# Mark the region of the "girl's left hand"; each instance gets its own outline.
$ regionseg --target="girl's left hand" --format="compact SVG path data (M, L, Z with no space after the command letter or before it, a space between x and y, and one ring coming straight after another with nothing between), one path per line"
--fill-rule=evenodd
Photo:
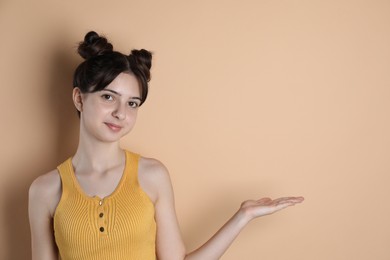
M290 206L292 206L298 203L300 203L305 199L302 197L284 197L273 200L269 198L264 198L257 200L248 200L242 203L240 209L247 217L251 220L258 217L271 214Z

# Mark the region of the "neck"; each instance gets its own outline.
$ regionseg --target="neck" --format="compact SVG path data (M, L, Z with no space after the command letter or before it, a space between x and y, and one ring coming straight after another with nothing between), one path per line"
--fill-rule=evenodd
M77 150L72 160L73 164L75 168L92 169L96 171L103 171L114 166L124 163L124 151L120 148L119 141L115 142L108 142L110 143L103 142L83 136L81 131L80 134L79 144Z

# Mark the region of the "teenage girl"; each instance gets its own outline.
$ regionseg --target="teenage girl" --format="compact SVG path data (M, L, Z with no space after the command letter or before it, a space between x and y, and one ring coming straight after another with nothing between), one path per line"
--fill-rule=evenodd
M287 197L275 199L266 198L244 201L238 210L230 219L210 240L193 252L187 252L182 241L174 206L174 198L170 178L167 170L161 162L121 149L119 142L135 125L138 109L145 102L148 92L148 83L150 79L151 53L145 50L133 50L129 56L115 51L107 39L91 31L85 35L84 41L79 44L78 52L85 60L77 68L74 74L73 101L80 118L79 144L75 154L52 171L37 178L31 185L29 192L29 215L32 238L32 260L55 260L59 258L63 260L148 260L219 259L244 227L252 220L258 217L270 214L303 201L303 197Z

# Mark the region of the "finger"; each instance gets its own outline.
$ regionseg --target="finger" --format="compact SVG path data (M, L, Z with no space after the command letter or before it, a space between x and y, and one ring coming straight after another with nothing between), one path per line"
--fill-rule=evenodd
M289 200L281 200L279 201L274 201L269 205L272 205L276 207L282 206L283 207L292 206L296 204L296 202Z
M294 203L300 203L304 201L304 198L302 197L293 197L290 199L288 200Z
M288 207L291 206L295 205L294 204L286 203L281 203L275 206L275 208L276 210L274 211L278 211Z
M274 201L275 203L284 202L298 203L303 201L305 199L302 197L283 197L281 198L275 199Z
M263 202L267 202L272 201L272 199L268 197L264 197L266 198L262 198L256 201L262 203Z
M273 202L275 203L279 203L285 201L289 201L293 199L293 197L282 197L280 198L274 199Z

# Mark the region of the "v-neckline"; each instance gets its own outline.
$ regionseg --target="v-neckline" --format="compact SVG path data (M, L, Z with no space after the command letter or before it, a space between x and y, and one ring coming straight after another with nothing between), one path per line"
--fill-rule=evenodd
M125 154L125 165L123 170L122 175L117 185L113 191L113 192L106 196L102 197L101 197L97 195L91 196L86 193L81 186L76 176L74 167L72 162L73 156L69 158L68 163L69 161L69 164L70 174L76 188L81 195L86 198L91 200L95 200L99 201L106 200L112 197L117 193L118 193L122 186L126 176L128 165L129 160L128 157L128 152L124 150Z

